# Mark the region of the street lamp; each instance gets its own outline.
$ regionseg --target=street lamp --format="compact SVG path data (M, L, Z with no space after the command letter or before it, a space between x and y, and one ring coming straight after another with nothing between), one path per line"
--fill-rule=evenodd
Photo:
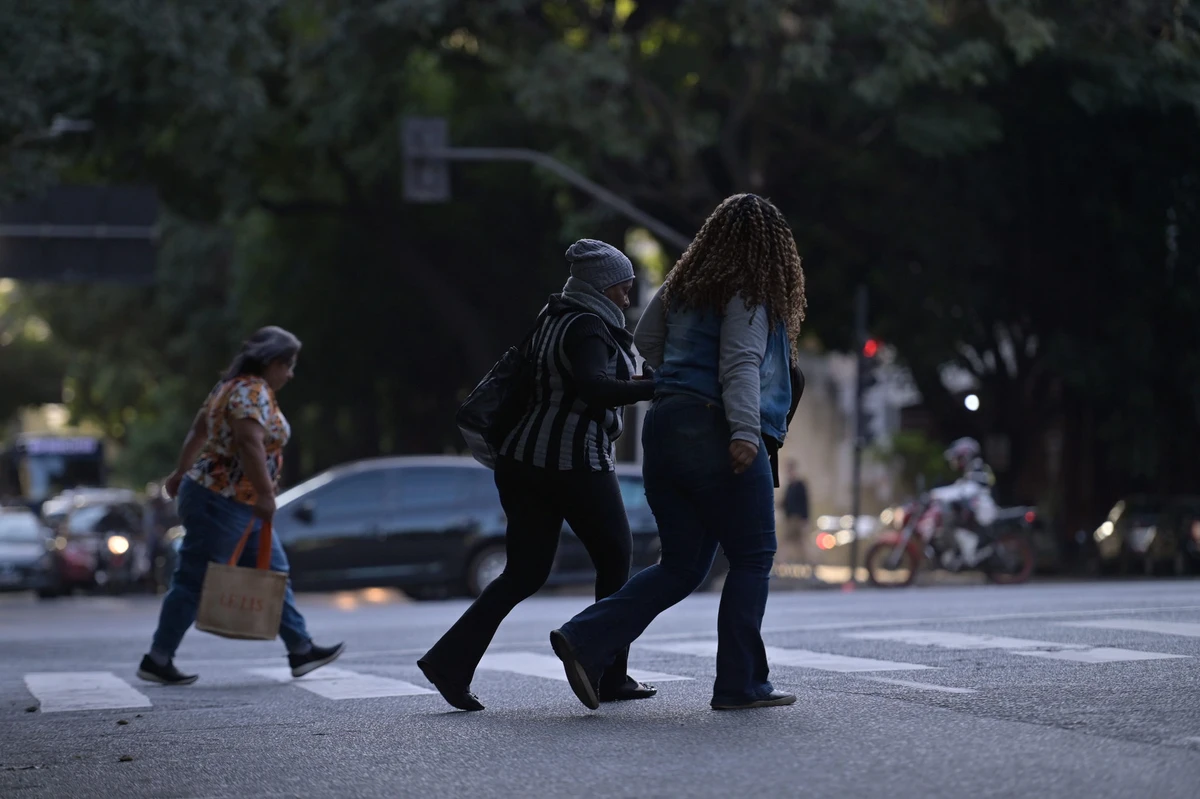
M971 412L979 411L980 405L980 398L975 394L968 394L964 399L964 405L967 410Z

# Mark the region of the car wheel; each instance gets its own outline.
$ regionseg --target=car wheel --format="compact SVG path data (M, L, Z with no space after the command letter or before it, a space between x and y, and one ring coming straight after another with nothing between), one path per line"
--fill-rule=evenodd
M478 597L487 586L503 572L507 562L505 545L501 544L493 544L481 548L471 559L467 569L466 578L467 593L473 598Z
M59 596L59 592L55 589L49 588L44 588L40 589L37 589L36 593L39 598L47 600L56 598Z

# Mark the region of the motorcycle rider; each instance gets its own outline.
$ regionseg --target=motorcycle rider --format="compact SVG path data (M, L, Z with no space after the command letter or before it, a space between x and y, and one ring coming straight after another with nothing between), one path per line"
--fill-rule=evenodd
M979 547L982 531L996 519L997 509L991 494L991 488L995 479L992 471L983 460L979 443L974 438L964 437L954 441L944 453L946 459L959 476L955 483L930 490L930 497L946 505L950 512L944 525L941 545L943 564L948 568L972 567L988 553Z

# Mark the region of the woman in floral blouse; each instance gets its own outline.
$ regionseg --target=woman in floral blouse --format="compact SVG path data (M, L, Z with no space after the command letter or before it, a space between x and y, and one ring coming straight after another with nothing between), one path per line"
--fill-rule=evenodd
M164 481L167 494L178 499L178 511L186 530L171 587L164 600L150 652L144 656L137 673L144 680L174 685L195 683L197 675L183 675L173 664L174 654L188 628L195 622L204 577L210 562L227 562L251 519L271 520L275 512L275 495L282 466L283 450L290 436L291 429L274 396L292 377L301 343L292 333L277 327L265 327L254 334L245 344L219 383L212 390L197 415L183 445L177 470ZM319 647L312 642L288 584L280 626L280 636L287 647L293 676L300 677L337 659L345 646ZM272 537L271 570L288 572L288 563L278 537ZM252 535L241 562L254 563L257 538Z

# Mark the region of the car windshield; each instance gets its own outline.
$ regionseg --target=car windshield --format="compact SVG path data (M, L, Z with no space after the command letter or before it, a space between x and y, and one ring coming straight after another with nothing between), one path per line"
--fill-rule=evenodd
M40 528L36 516L31 513L2 513L0 517L0 542L35 542L39 540L40 534Z
M276 498L276 506L280 509L316 489L332 481L334 476L329 472L324 472L281 493Z
M94 532L97 525L110 511L109 506L99 505L81 507L73 513L68 518L67 531L71 534L84 534Z
M1127 503L1123 515L1127 516L1132 519L1142 519L1153 518L1162 512L1164 508L1163 503L1155 501L1132 501Z

